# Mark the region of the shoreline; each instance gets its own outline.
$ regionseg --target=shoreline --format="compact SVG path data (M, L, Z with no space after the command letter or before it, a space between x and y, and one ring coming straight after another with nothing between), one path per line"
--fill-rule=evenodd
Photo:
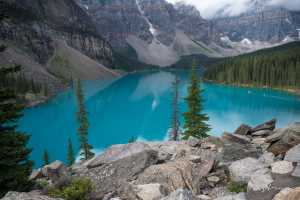
M206 83L212 83L222 85L237 87L245 88L256 89L269 89L277 91L284 92L294 95L298 96L300 99L300 87L299 89L291 88L282 88L266 86L257 86L250 84L235 84L220 82L204 79L203 82Z

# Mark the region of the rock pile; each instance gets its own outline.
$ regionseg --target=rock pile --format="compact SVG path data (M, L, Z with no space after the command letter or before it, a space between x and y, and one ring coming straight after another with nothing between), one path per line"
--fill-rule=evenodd
M299 200L300 190L300 122L281 129L275 129L276 120L272 120L253 128L247 125L241 125L233 134L225 133L222 138L211 137L201 140L192 137L187 141L150 142L146 143L141 142L112 146L102 154L85 163L77 164L69 168L64 167L62 163L58 161L32 173L31 180L48 179L55 185L63 177L88 177L95 184L94 198L108 200L184 200L245 200ZM3 199L7 200L27 198L12 198L10 193ZM32 199L43 199L45 197Z

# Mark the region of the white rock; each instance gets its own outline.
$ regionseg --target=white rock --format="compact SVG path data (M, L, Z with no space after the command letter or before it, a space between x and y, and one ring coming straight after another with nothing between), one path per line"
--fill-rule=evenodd
M219 197L214 200L247 200L246 198L246 194L244 193L240 193L235 195L230 195L222 197Z
M200 163L201 161L201 157L199 156L194 155L190 155L189 157L189 161L193 162L194 163Z
M272 171L272 173L277 174L287 174L292 172L294 168L292 163L287 161L278 161L276 162L271 165Z
M212 198L210 196L206 195L199 195L196 197L200 200L212 200Z
M208 181L214 183L218 183L220 180L220 178L216 176L211 176L207 178Z
M254 138L251 142L254 144L258 145L262 145L265 144L266 138Z
M156 183L153 184L139 185L136 186L136 192L138 197L142 200L156 200L161 198L165 196L166 196L167 193L165 188L160 184Z
M287 152L284 160L291 162L293 162L300 163L300 144L297 145L292 148Z
M266 168L262 169L261 169L255 172L254 173L251 177L249 182L248 183L247 190L250 191L266 191L270 189L271 185L272 184L274 180L272 178L270 171Z
M248 157L249 158L247 158L233 162L229 167L230 174L232 179L236 182L243 182L248 183L248 182L253 174L257 171L264 168L264 164L262 163L256 159Z
M267 168L268 167L271 166L272 163L274 163L275 156L274 155L272 152L265 152L259 159L259 161L265 164Z

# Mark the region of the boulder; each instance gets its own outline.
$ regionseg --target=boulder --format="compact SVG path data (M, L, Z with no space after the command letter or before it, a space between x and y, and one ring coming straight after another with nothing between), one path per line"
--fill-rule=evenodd
M160 199L163 200L196 200L196 197L194 197L191 191L184 189L177 189L177 190L173 192L168 196L164 198Z
M236 134L224 133L222 137L228 140L239 143L243 144L247 144L251 142L251 141L247 136L241 135Z
M50 197L38 194L30 193L25 193L13 192L9 192L0 200L62 200L64 199L56 198L50 198Z
M273 134L275 132L268 130L259 130L261 131L252 132L252 134L251 135L255 137L267 137Z
M146 150L151 150L150 146L148 144L140 142L135 142L137 143L132 143L121 145L113 145L102 154L96 157L89 161L85 164L88 168L92 168L100 166L104 164L106 164L122 159L126 157L129 157L135 154L142 152Z
M167 188L169 192L173 191L180 188L187 188L195 193L200 192L202 182L206 180L202 178L207 176L212 169L214 165L214 160L201 160L201 163L195 163L191 162L186 158L182 158L177 160L157 165L153 165L149 167L142 173L138 177L136 184L143 184L158 183L162 185Z
M247 200L246 197L245 193L240 193L238 194L228 195L223 197L219 197L214 200Z
M256 147L250 143L246 144L243 144L222 138L223 146L224 147L220 148L219 159L220 164L223 164L228 165L237 160L240 160L249 157L258 158L259 154Z
M118 196L123 198L122 194L127 197L133 193L134 193L133 189L129 183L130 182L136 179L137 175L143 171L150 166L157 164L158 160L158 156L156 151L152 150L146 150L123 158L107 164L103 164L100 166L81 171L80 170L76 172L75 176L81 176L90 178L93 182L95 186L95 194L100 200L104 195L114 191L118 191ZM126 194L123 193L126 192Z
M234 134L243 135L247 135L251 133L251 129L252 129L250 126L243 124L235 130Z
M257 171L264 168L265 167L263 163L262 164L259 160L249 157L247 158L233 162L229 167L229 171L232 179L233 180L236 182L241 182L248 183L248 182L253 174Z
M199 146L201 145L201 141L197 138L190 136L192 137L189 137L187 142L190 147L194 147Z
M167 190L161 185L156 183L154 184L139 185L135 186L136 188L136 193L138 197L142 200L158 200L166 196L167 194Z
M271 134L270 138L267 138L267 142L271 142L272 143L270 147L269 146L268 151L273 152L275 155L284 154L290 149L295 146L299 144L300 144L300 123L295 123L285 128L276 130L275 136L279 136L275 138L281 138L278 141L274 140L274 136L272 135Z
M276 195L275 196L273 199L274 200L299 200L300 198L300 187L298 187L294 189L288 188L286 188L282 190Z
M272 164L271 163L272 173L277 174L288 174L292 172L294 168L292 163L287 161L278 161L276 162Z
M252 133L255 132L263 130L269 130L273 131L275 129L277 120L275 119L273 119L269 121L259 125L255 127L251 130Z
M55 161L45 166L41 169L41 172L44 178L45 177L51 179L53 181L54 181L67 174L67 169L65 165L60 161Z
M299 144L295 146L288 151L287 152L285 156L284 160L295 163L300 163L300 144ZM300 137L300 134L299 135Z
M269 170L267 168L263 168L256 171L251 175L250 180L248 183L247 188L248 193L253 192L267 191L271 189L271 185L273 182L274 181Z

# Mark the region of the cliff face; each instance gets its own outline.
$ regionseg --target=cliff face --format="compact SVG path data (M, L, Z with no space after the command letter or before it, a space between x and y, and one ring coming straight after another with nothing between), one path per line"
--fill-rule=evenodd
M116 50L124 54L128 54L128 49L132 47L135 51L139 60L145 63L163 66L167 66L172 64L179 60L182 55L201 54L212 56L217 56L219 55L208 47L215 35L211 23L201 17L199 12L194 7L181 4L174 5L166 2L165 0L112 0L108 1L86 0L77 0L79 4L87 11L94 20L97 25L98 29L101 33L112 45Z
M60 80L67 81L70 77L87 79L99 77L104 71L108 75L113 75L113 73L106 69L103 65L112 66L113 58L111 46L101 37L89 16L72 0L12 0L2 0L0 8L3 15L0 28L0 41L8 47L6 54L0 56L6 57L7 63L3 62L1 64L9 64L9 61L15 63L22 64L25 69L27 77L34 78L33 73L39 71L43 71L43 75L48 78L40 78L37 82L48 82L50 77L57 79L54 85L59 85ZM85 59L93 63L94 67L93 71L93 75L86 74L81 78L76 65L73 60L74 57ZM42 67L42 69L38 69L30 68L29 61L37 66ZM63 50L68 52L69 58L58 54ZM59 70L64 67L68 69L68 73L61 74ZM25 59L20 59L20 54L27 57ZM53 60L58 60L62 62L53 62ZM87 66L83 65L83 69ZM63 59L57 59L58 57Z
M242 16L222 18L215 20L215 26L219 29L232 40L236 41L240 41L247 38L253 41L255 40L271 42L280 42L287 37L296 37L297 33L296 29L300 27L300 12L292 12L282 8L266 8L258 9L258 8L252 11L241 15Z

